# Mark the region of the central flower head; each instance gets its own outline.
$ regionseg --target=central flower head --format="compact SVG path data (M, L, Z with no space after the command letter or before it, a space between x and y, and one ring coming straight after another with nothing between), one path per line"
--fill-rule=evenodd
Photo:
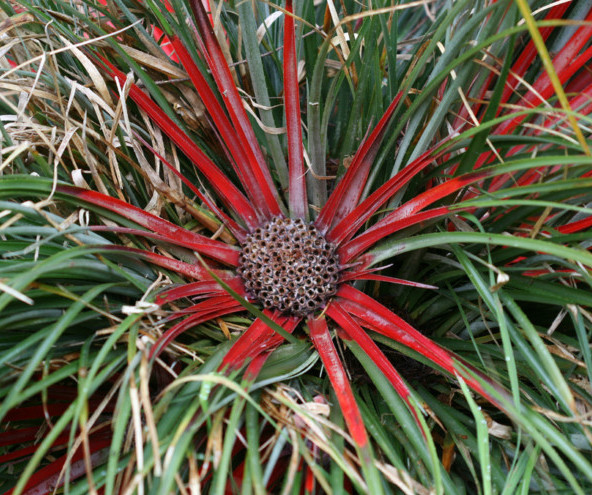
M248 236L243 246L240 258L239 272L243 279L247 291L266 308L279 310L284 313L305 316L322 307L330 296L336 292L339 268L339 264L334 245L326 241L314 225L305 223L302 219L276 218L258 228Z

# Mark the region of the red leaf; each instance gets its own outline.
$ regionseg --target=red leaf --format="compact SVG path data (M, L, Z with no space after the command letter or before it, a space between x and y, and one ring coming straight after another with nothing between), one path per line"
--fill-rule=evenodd
M156 298L156 303L161 305L186 297L195 296L201 298L225 294L226 292L216 281L210 280L205 281L201 281L185 284L181 286L168 289L158 294ZM239 276L234 279L230 279L225 281L230 287L244 297L246 296L245 290Z
M354 397L349 380L334 345L324 317L315 318L311 317L308 321L308 325L310 329L310 337L321 359L326 370L338 400L340 408L351 435L356 445L361 448L367 447L368 442L368 438L360 411Z
M225 293L215 296L211 296L195 304L185 308L177 310L170 316L164 320L168 321L172 321L183 317L187 315L194 315L197 313L205 314L213 311L221 309L229 305L229 302L234 301L240 306L240 304L227 293Z
M32 475L25 486L23 493L27 495L40 495L53 493L56 487L63 485L65 480L59 476L62 469L71 454L67 453L62 456L41 469ZM91 457L90 461L91 465L95 465L101 462L105 457L111 440L91 440L90 445L91 451ZM86 471L84 460L83 449L79 448L77 452L71 457L70 482L84 475ZM14 488L4 493L4 495L12 495Z
M184 229L178 227L179 231L184 231L180 235L174 236L162 235L148 231L124 227L98 226L90 226L89 229L94 232L103 231L141 236L159 240L179 246L188 248L222 262L233 267L237 267L239 263L240 250L225 243L214 241L208 238ZM189 239L193 236L198 236L202 238L202 242ZM185 235L189 233L192 235Z
M388 124L402 96L400 91L390 105L367 140L362 144L356 153L349 167L322 209L315 223L318 229L324 233L328 230L330 226L336 224L349 214L358 203L369 173L370 168L377 153Z
M448 207L441 207L417 213L419 206L413 204L414 199L398 208L390 214L370 228L365 231L357 237L340 247L338 251L341 263L347 263L366 250L372 245L397 231L407 227L429 221L451 213L452 210ZM459 208L454 211L461 211Z
M1 432L0 433L0 447L3 446L13 445L17 443L22 444L20 443L32 442L36 440L39 429L38 427L31 427L29 428L13 429Z
M417 174L445 152L442 151L432 158L430 155L443 144L437 145L419 157L385 183L355 208L327 233L326 237L329 242L339 244L351 238L360 227L381 207L398 191L403 187Z
M22 447L18 449L2 455L0 455L0 465L6 465L8 462L28 456L34 453L38 449L38 445L33 445L26 447ZM35 431L38 432L40 428L35 428ZM67 438L64 440L67 441Z
M258 165L257 169L252 172L261 177L258 188L266 197L268 210L264 212L267 219L281 214L277 200L270 201L269 193L276 196L277 192L257 140L249 119L243 106L243 102L235 85L228 65L211 26L204 8L200 0L191 0L190 3L200 34L203 38L204 49L202 49L202 53L212 73L234 126L240 134L244 149L249 148L254 156Z
M256 357L262 353L274 350L284 340L281 336L262 321L257 318L251 325L239 338L233 345L223 359L219 369L229 371L236 370L243 366L247 359ZM269 317L275 322L284 328L287 332L292 333L300 321L301 317L289 317L281 315L278 311L274 311L264 310L264 314Z
M286 0L286 11L284 15L284 57L283 61L284 81L284 97L288 144L289 166L289 204L291 217L306 219L308 211L305 171L303 155L298 76L298 64L296 52L292 0Z
M326 314L338 324L364 351L378 367L391 383L399 395L405 402L408 406L421 430L422 426L415 409L409 401L410 391L406 384L388 359L376 344L356 322L351 317L342 306L339 300L335 300L327 307Z
M113 245L100 245L100 251L108 251L119 252L123 254L132 254L136 257L144 258L151 263L176 272L176 273L200 280L211 280L212 278L206 269L200 266L183 262L178 260L154 253L135 248ZM225 280L234 276L227 271L213 270L219 277Z
M453 122L452 127L456 132L460 133L462 129L470 123L473 123L472 115L477 116L482 106L487 99L487 93L491 91L491 83L497 80L497 74L493 71L489 73L485 82L481 82L479 76L475 76L470 86L469 90L464 90L469 95L476 83L480 84L479 88L476 89L477 92L474 98L476 102L471 106L462 105L456 117ZM472 114L471 116L469 110L471 110ZM444 158L448 160L448 156Z
M576 221L570 223L565 225L560 226L556 229L563 234L568 234L578 232L592 227L592 216Z
M46 404L45 406L41 405L20 407L12 409L3 417L3 422L20 421L43 418L47 415L52 416L57 416L62 414L67 410L70 405L69 403L57 403L53 404Z
M553 59L553 65L561 82L565 83L574 73L582 68L592 56L592 47L590 47L578 56L579 52L589 41L592 36L592 26L588 25L580 26L564 45L557 55ZM534 107L540 104L542 99L548 99L555 91L545 70L536 81L532 89L521 99L521 104L527 107ZM495 132L497 134L509 134L527 117L523 115L511 120L506 121L499 125ZM592 9L590 9L585 20L589 22L592 21Z
M247 367L244 374L244 379L249 382L254 382L259 374L263 366L270 355L270 353L263 353L254 357Z
M244 310L241 304L228 295L214 297L192 307L193 314L170 328L156 341L150 352L150 358L157 356L177 337L184 332L198 325L222 316Z
M592 77L588 72L584 72L579 75L584 77L578 78L584 82L589 82L586 86L578 90L579 94L575 97L569 100L570 106L573 110L578 112L582 115L589 115L592 111ZM542 168L538 167L527 171L516 181L518 186L528 185L540 180ZM546 129L559 127L560 124L565 120L565 116L561 114L551 115L547 116L542 125ZM488 192L496 191L503 187L508 181L508 175L504 174L491 180L491 184L488 188ZM528 147L520 145L512 148L505 154L506 158L510 157L520 152L524 152L528 149L533 150L534 146ZM544 131L541 129L535 129L532 135L541 135ZM552 173L561 167L551 168ZM543 150L545 147L538 146L538 150ZM582 175L584 178L587 174ZM577 88L580 85L576 84ZM465 197L470 197L470 194Z
M129 89L129 95L132 99L186 155L192 162L205 176L227 207L233 211L246 223L249 228L257 228L259 222L255 211L247 199L230 180L225 174L220 171L212 161L174 122L171 118L142 91L133 83ZM122 85L126 83L126 76L106 60L101 58L104 70Z
M531 67L532 62L538 53L533 41L531 40L521 52L518 58L511 68L509 75L506 81L505 87L502 94L501 103L504 103L508 101L519 81L516 76L523 77L528 69ZM570 5L568 1L550 9L545 17L545 20L560 19ZM539 31L545 41L556 27L551 26L542 28ZM500 104L500 109L503 108Z
M418 352L453 375L459 374L472 389L487 399L498 408L505 411L504 407L499 398L493 395L483 386L483 382L495 390L497 395L511 402L511 398L506 390L486 375L453 353L443 348L419 332L401 318L367 295L344 283L340 288L337 293L341 307L349 313L358 316L364 325ZM464 370L470 370L469 374Z
M215 204L208 196L204 195L179 171L162 156L147 142L138 134L134 132L135 138L141 142L146 147L176 176L199 198L232 233L239 242L242 242L246 239L247 233L244 228L240 226L233 220L229 217L219 208Z
M553 64L561 83L565 83L592 58L592 46L578 56L577 55L592 36L592 28L589 24L579 28L564 45L560 51L553 59ZM511 70L501 100L502 105L509 100L518 83L518 76L523 76L530 67L532 61L538 53L532 40L523 51ZM520 99L520 104L526 107L535 107L546 101L553 95L554 89L546 71L543 71L529 91ZM503 122L494 130L494 134L511 134L521 122L527 119L525 114ZM545 19L553 19L560 18L569 5L569 3L557 6L550 10ZM476 162L474 168L477 169L490 162L493 157L491 151L482 154ZM553 31L553 26L540 29L544 39ZM525 148L522 146L518 146L508 152L506 156L510 156ZM586 21L592 20L592 8L588 13ZM550 126L547 122L544 126Z
M418 288L429 289L438 289L437 286L430 285L398 278L375 274L368 270L364 270L356 272L349 272L340 278L340 282L343 282L353 280L369 280L390 283Z
M172 42L182 63L199 94L224 142L228 147L233 158L233 166L245 188L247 194L255 206L262 214L262 220L268 219L280 213L279 207L273 190L269 188L266 179L247 139L240 127L233 127L217 98L188 51L176 36Z
M20 430L9 430L0 434L0 445L6 446L11 445L19 445L25 443L32 443L32 445L26 447L22 447L6 454L0 455L0 466L13 460L28 456L36 452L38 448L39 435L42 430L42 425L37 427L18 429ZM58 436L51 445L51 450L59 447L64 448L70 440L71 436L69 429L66 429L65 432ZM109 436L110 434L107 428L101 427L92 434L94 438L103 438ZM42 413L38 418L44 418ZM95 403L90 406L95 406L99 403ZM65 410L71 405L67 404ZM13 411L18 411L19 407Z

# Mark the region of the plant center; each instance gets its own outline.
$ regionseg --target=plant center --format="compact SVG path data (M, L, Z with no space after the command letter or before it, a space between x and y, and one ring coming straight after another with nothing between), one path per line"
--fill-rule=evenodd
M324 306L329 298L336 292L339 269L339 264L334 245L328 242L312 224L307 224L301 219L276 218L263 226L258 228L248 236L243 246L238 270L250 295L256 299L266 308L301 316L305 316Z

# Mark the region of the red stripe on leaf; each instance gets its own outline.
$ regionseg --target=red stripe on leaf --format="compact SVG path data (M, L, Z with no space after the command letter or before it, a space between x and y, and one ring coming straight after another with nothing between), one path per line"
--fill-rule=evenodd
M358 447L363 448L367 446L368 442L368 437L360 411L354 397L348 377L334 345L324 317L317 318L319 319L311 318L307 321L310 329L310 337L321 359L326 370L338 400L340 408L353 440Z

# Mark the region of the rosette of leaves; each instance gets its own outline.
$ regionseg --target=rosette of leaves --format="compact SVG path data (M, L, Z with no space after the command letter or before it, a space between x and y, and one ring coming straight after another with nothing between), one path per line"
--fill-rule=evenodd
M375 493L590 491L591 473L588 423L589 383L591 171L589 135L592 83L589 67L592 9L583 1L555 5L460 1L452 5L379 2L370 9L357 3L174 2L5 3L2 30L8 42L2 53L3 174L0 184L2 215L1 335L2 391L1 474L5 493L48 493L58 486L70 493L276 493L368 492Z

